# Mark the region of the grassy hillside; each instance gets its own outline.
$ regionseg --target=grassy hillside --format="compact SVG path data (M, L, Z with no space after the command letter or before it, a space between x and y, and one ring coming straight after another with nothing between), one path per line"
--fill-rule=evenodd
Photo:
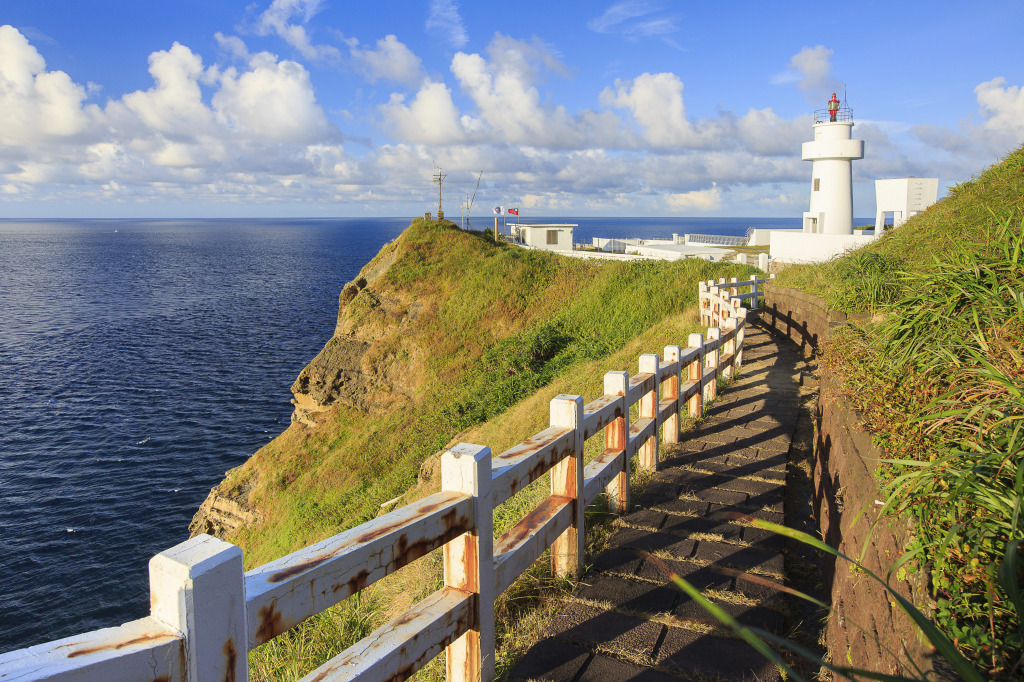
M1024 634L1024 556L1019 548L1024 535L1024 266L1024 146L971 181L953 188L948 197L866 248L830 263L784 270L776 282L824 295L834 306L847 310L871 310L881 322L850 330L823 349L823 364L842 378L844 389L890 457L879 469L887 510L916 518L917 535L907 550L908 563L899 570L926 570L931 584L934 618L963 651L995 679L1020 679Z
M700 261L621 263L592 263L495 243L487 233L466 233L450 224L417 220L360 272L361 289L343 292L337 334L326 350L357 337L369 344L361 365L367 393L372 396L365 411L340 402L318 416L316 428L294 425L231 473L220 489L225 493L251 488L248 501L267 521L229 538L244 547L248 565L257 565L377 516L382 503L402 495L414 485L420 464L466 429L486 422L574 368L618 351L654 325L696 304L696 281L715 276L743 276L753 269L739 266L717 266Z

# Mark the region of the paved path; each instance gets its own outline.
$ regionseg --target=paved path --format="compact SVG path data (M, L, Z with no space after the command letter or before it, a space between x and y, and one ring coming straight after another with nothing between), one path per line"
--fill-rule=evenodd
M510 676L514 680L604 681L629 680L780 680L778 671L748 645L722 630L710 615L671 584L660 568L639 554L637 550L657 556L741 622L782 634L782 595L755 579L758 575L781 583L783 575L782 537L728 521L727 514L736 511L782 524L787 455L798 415L799 389L793 378L804 365L793 346L752 325L747 328L744 367L736 381L722 392L695 433L678 445L661 445L662 465L642 494L634 499L634 511L620 520L609 544L548 627L547 637L528 651Z

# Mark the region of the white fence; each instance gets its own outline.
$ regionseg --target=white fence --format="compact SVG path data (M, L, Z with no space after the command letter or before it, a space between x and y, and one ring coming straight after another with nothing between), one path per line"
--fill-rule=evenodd
M758 302L763 293L763 288L759 289L759 285L767 283L774 279L774 274L767 278L760 279L755 277L741 282L735 276L729 280L722 278L717 283L713 280L709 280L698 285L699 309L700 321L702 325L713 325L717 322L721 323L735 315L734 311L744 306L748 309L755 309L759 307ZM746 290L740 294L741 289Z
M485 445L458 444L442 456L442 491L246 573L240 548L204 534L154 556L150 562L151 615L140 620L0 655L0 680L247 680L249 651L435 549L442 548L445 586L305 677L304 681L405 679L442 651L446 652L448 680L491 680L494 675L494 600L550 546L554 573L562 577L582 574L585 508L605 492L611 508L621 514L629 509L630 460L635 453L642 468L657 469L661 426L665 443L678 442L680 410L699 416L705 401L715 399L719 372L727 379L741 363L746 310L716 291L707 299L719 325L689 336L687 348L667 346L662 358L652 353L639 357L639 373L609 372L604 376L604 394L586 405L581 396L557 395L550 403L550 427L504 452L494 456ZM493 509L550 470L550 495L499 539L492 539ZM585 466L583 456L585 440L604 432L604 450ZM638 419L629 424L630 407L638 404ZM733 289L765 281L730 282Z

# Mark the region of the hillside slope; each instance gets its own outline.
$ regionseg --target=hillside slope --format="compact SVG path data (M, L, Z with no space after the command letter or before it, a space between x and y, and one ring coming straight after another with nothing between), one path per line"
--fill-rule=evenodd
M451 224L416 219L400 237L386 246L341 293L335 334L296 379L293 424L216 487L193 523L192 532L214 532L244 547L248 565L256 565L374 517L384 502L403 495L415 484L420 465L464 430L487 421L579 364L606 357L654 325L696 304L696 281L715 276L745 276L753 268L715 265L702 261L615 263L593 263L493 242L487 233L464 232Z
M846 330L823 349L822 367L840 377L847 398L888 454L877 470L886 511L914 519L917 533L904 558L915 560L898 570L923 570L930 581L931 603L921 604L962 651L994 679L1018 679L1024 660L1024 522L1024 248L1024 150L1022 146L976 178L952 189L949 196L868 247L831 262L784 271L775 284L805 289L844 310L870 310L877 322Z

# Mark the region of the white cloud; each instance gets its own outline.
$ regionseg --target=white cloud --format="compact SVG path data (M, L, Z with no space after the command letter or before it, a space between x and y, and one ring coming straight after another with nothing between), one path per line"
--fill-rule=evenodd
M701 121L695 126L687 118L683 95L684 84L677 75L670 73L645 73L631 80L616 79L614 86L605 89L601 94L601 104L628 111L641 127L645 143L657 148L713 148L722 146L728 141L722 122L711 120Z
M721 189L713 182L712 187L707 189L690 191L690 192L666 195L665 199L668 206L672 211L689 212L712 212L718 210L722 204L722 196Z
M371 82L381 79L385 79L413 86L423 81L424 73L421 59L412 52L406 45L399 41L395 35L390 34L378 40L375 48L360 49L357 40L353 39L349 41L351 56L362 71Z
M772 82L776 84L795 83L799 89L803 91L808 101L812 103L821 101L823 105L832 91L837 91L841 84L831 73L831 64L830 60L834 52L821 44L814 47L805 47L798 53L791 57L787 70L773 77Z
M800 153L802 142L807 140L811 130L812 122L810 116L802 116L795 119L782 119L770 108L765 109L751 109L737 121L737 133L739 139L747 149L756 154L773 156L777 155L790 156Z
M187 47L175 42L170 50L154 52L149 57L149 71L156 84L148 90L129 93L122 98L123 104L140 119L146 128L163 133L192 136L209 132L214 124L214 115L203 102L199 81L204 72L201 58Z
M8 25L0 26L0 143L17 146L34 143L53 142L67 139L87 132L97 112L95 106L82 107L87 96L86 89L75 83L64 71L46 71L45 60L18 30Z
M974 90L979 106L981 116L985 119L981 126L985 130L1006 140L1007 144L1017 144L1024 141L1024 89L1020 86L1007 86L1006 78L998 77L978 85Z
M221 78L220 89L213 97L212 103L220 121L227 123L229 128L249 138L264 141L309 144L334 137L335 131L317 102L308 73L299 63L286 60L278 61L270 53L260 53L251 58L248 71L240 73L234 68L227 69Z
M464 23L459 13L459 6L457 0L431 0L430 7L430 12L425 26L427 31L440 35L445 42L455 48L462 48L468 41L468 37Z
M664 3L645 0L625 0L611 5L599 16L586 22L588 29L598 33L619 33L632 40L658 35L663 36L678 31L675 15L662 14L658 16L651 16L661 11Z
M305 26L320 9L321 0L273 0L272 4L260 16L255 27L256 32L260 35L276 34L295 48L305 58L315 60L333 60L340 57L340 52L336 47L328 45L314 45L307 32ZM296 16L301 16L301 23L292 23Z
M432 144L453 144L465 140L466 132L461 123L459 113L452 99L451 92L443 82L427 80L421 87L410 104L405 104L405 96L397 93L392 94L389 102L381 107L383 117L393 134L399 139L412 142Z
M221 49L235 59L242 61L248 61L250 55L247 47L243 40L236 36L229 36L217 31L214 36Z

